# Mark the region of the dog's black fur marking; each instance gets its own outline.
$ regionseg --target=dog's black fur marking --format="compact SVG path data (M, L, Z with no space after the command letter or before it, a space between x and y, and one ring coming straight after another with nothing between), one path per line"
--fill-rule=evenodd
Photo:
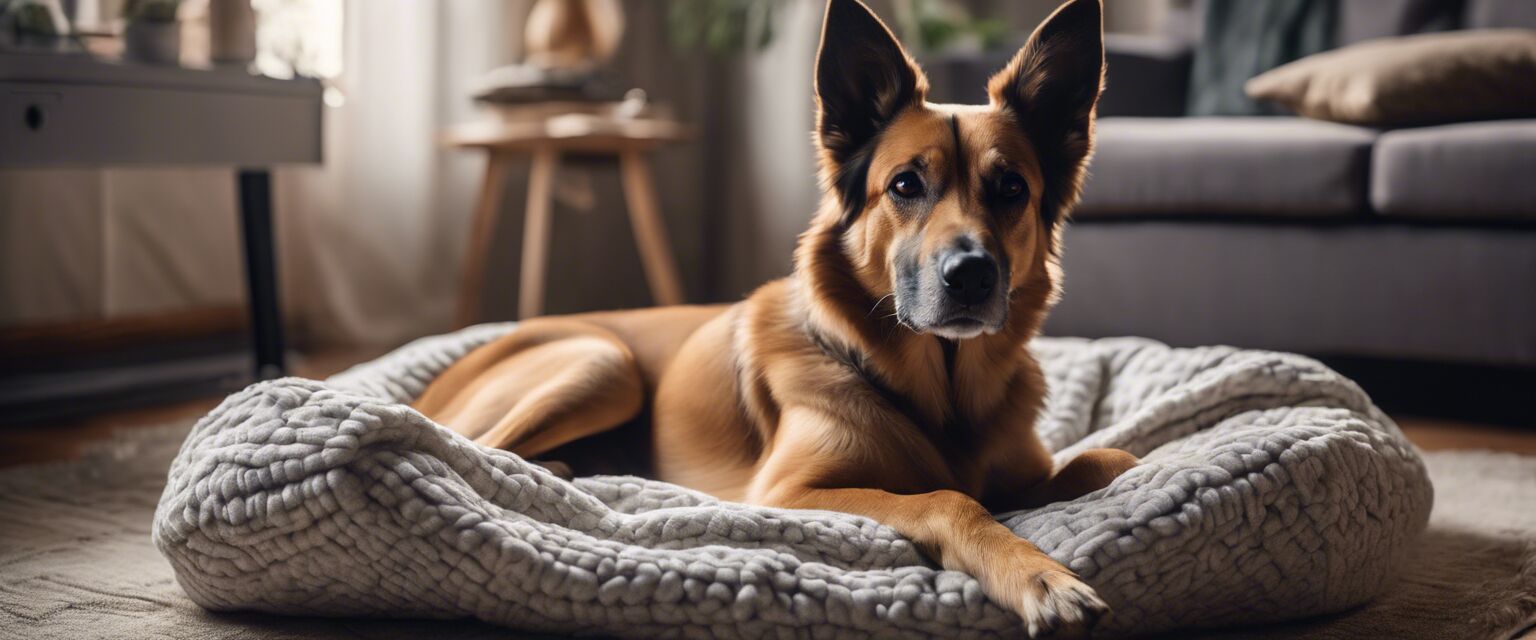
M841 227L845 230L856 220L867 204L867 183L869 170L879 136L866 143L837 168L834 179L834 186L843 204L843 215L840 220Z
M962 145L957 114L951 114L950 119L950 126L954 142L954 148L956 175L959 181L965 181L967 177L966 157Z

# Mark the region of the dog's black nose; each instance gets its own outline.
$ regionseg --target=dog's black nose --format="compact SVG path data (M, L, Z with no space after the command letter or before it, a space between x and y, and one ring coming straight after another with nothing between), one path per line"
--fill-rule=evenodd
M973 305L984 301L992 292L998 279L997 264L990 256L983 252L970 251L954 253L945 258L941 266L942 279L946 292L954 301L964 305Z

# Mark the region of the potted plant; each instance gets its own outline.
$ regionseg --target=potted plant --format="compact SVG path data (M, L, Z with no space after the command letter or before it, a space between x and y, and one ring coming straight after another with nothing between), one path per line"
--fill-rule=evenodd
M126 23L123 32L124 56L129 59L154 64L178 64L180 55L180 35L177 17L180 0L127 0L122 13Z
M32 48L61 50L68 37L68 22L56 3L43 0L0 0L0 49L17 48Z
M896 22L902 40L922 52L929 54L956 53L973 53L995 49L1011 34L1006 22L993 18L973 18L961 4L945 0L909 0L896 5Z
M724 55L741 51L759 50L768 46L774 37L775 15L784 0L673 0L669 5L668 21L669 33L674 47L682 51L704 50L711 54Z

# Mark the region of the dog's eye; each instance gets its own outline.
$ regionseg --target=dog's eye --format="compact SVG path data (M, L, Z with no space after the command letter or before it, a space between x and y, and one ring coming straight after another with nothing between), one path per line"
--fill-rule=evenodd
M891 194L904 199L910 199L920 197L924 192L924 187L920 178L915 172L907 171L896 176L889 185L888 190Z
M1007 200L1014 200L1024 195L1028 190L1028 186L1026 182L1022 177L1015 173L1008 173L1000 180L997 193L1000 198Z

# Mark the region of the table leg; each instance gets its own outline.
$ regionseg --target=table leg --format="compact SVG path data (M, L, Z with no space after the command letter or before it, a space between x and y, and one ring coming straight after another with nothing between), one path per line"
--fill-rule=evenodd
M520 320L542 315L553 190L553 183L559 160L559 154L555 149L546 147L534 151L529 180L523 244L520 286L519 313Z
M620 166L629 215L647 279L655 301L660 305L674 305L683 303L682 286L675 260L660 211L648 162L640 150L629 149L621 153Z
M467 245L461 273L457 322L459 327L465 327L477 321L481 310L481 294L484 284L486 265L500 214L507 168L511 155L493 150L488 151L486 167Z
M271 203L271 177L267 169L241 169L238 173L238 194L246 269L256 380L279 377L285 374L283 337L279 301Z

